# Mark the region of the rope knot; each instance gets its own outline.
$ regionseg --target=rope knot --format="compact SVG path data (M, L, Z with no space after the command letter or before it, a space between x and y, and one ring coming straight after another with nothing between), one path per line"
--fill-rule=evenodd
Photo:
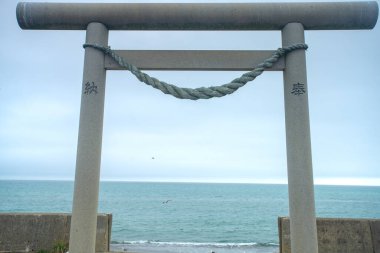
M106 46L105 48L104 46L104 53L107 54L111 54L112 52L112 50L110 46Z

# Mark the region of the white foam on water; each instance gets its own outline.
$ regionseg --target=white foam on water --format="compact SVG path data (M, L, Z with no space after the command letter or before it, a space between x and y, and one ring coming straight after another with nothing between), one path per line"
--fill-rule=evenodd
M125 241L120 244L112 244L111 247L113 250L129 252L160 253L228 253L275 253L279 252L278 245L274 244L259 244L254 242L250 243L211 243L185 242L168 242L146 241L143 240L139 241Z

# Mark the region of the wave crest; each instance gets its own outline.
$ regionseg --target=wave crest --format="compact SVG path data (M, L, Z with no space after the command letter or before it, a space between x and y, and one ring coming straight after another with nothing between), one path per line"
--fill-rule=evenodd
M215 242L168 242L154 241L144 240L140 240L138 241L123 241L121 244L141 246L146 245L159 246L166 247L164 246L185 247L200 247L233 248L239 248L261 246L278 246L278 244L274 243L265 243L249 242L245 243Z

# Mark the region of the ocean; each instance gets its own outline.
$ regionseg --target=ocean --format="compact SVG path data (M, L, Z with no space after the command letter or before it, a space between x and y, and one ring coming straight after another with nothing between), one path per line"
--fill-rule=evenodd
M112 244L111 249L117 251L171 253L208 253L212 252L221 253L241 253L245 252L260 253L269 253L278 252L278 240L277 220L278 216L288 216L288 206L287 185L182 183L107 182L100 182L99 213L113 213L112 236ZM0 181L0 212L71 212L73 189L73 182L65 181L10 181ZM363 218L380 218L380 187L348 186L315 186L316 212L318 217Z

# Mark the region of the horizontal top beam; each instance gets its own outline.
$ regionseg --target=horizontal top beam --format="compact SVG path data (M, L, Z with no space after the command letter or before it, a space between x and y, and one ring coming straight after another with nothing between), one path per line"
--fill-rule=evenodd
M20 2L17 7L17 20L22 29L69 30L85 30L90 22L101 22L111 30L280 30L288 23L295 22L302 23L306 30L338 30L371 29L376 25L378 14L378 5L376 1L366 1L366 2L282 3L152 3L38 3Z

